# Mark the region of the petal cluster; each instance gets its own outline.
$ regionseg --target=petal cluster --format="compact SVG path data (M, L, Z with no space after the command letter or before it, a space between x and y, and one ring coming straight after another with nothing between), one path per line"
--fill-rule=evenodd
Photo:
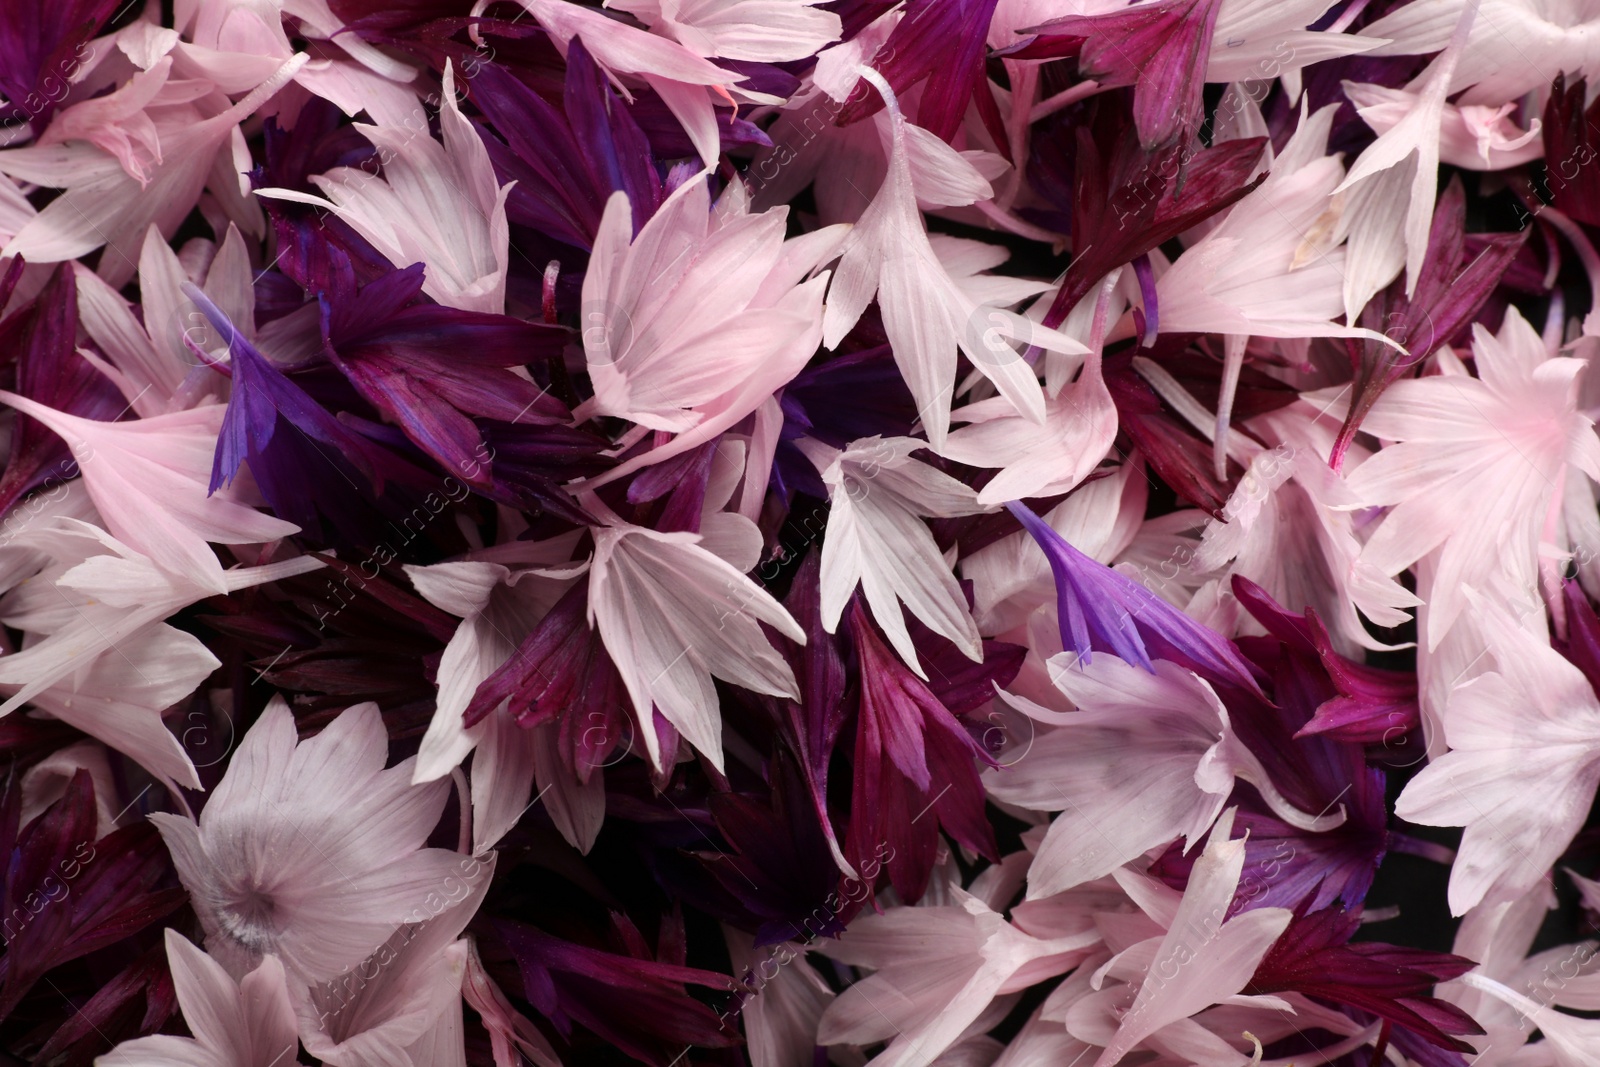
M1593 1067L1600 1056L1600 379L1600 2L1565 0L9 0L0 6L0 1061L47 1065L873 1067Z

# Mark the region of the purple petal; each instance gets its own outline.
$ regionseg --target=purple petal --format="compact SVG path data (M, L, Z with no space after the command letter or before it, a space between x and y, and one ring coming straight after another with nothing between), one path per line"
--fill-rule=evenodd
M1109 652L1130 663L1152 671L1152 657L1171 660L1216 683L1237 686L1256 694L1261 693L1250 668L1231 641L1195 621L1141 585L1081 553L1025 506L1015 501L1006 506L1044 551L1056 582L1063 643L1088 661L1095 650Z
M566 408L552 394L507 370L527 363L558 358L569 337L566 330L500 315L466 311L417 302L423 275L420 264L362 286L357 293L337 292L323 298L323 331L328 356L368 401L443 467L477 485L490 482L484 439L471 417L547 425L567 420Z
M1140 347L1148 348L1159 334L1159 305L1156 284L1148 253L1141 253L1132 262L1141 293L1143 318L1140 330Z

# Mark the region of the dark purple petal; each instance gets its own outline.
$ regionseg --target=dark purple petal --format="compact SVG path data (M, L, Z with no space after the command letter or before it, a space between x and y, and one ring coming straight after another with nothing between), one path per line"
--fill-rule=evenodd
M779 395L785 423L774 459L773 486L787 500L796 490L824 500L828 494L815 468L793 442L802 437L812 437L838 449L866 436L908 436L916 419L916 405L886 346L880 344L823 361L800 373Z
M403 29L416 29L429 22L458 17L471 6L456 0L330 0L330 9L340 19L356 28L367 29L381 27L391 32Z
M1220 688L1233 732L1260 761L1270 781L1292 806L1312 816L1343 810L1345 821L1328 831L1312 832L1297 828L1277 816L1251 785L1237 785L1231 802L1239 804L1237 827L1249 831L1244 872L1231 911L1270 906L1317 910L1337 903L1346 908L1360 908L1389 845L1384 770L1367 765L1365 745L1304 733L1314 711L1337 692L1309 644L1272 636L1241 638L1240 647L1270 678L1271 703L1235 688ZM1151 870L1177 887L1185 884L1197 854L1170 848Z
M629 482L626 497L629 503L638 505L668 498L651 527L664 532L699 532L706 491L717 453L718 442L714 440L662 463L647 468Z
M1118 412L1119 429L1159 477L1181 498L1220 520L1231 491L1231 482L1243 473L1236 462L1229 461L1230 482L1218 482L1205 444L1182 419L1170 413L1148 383L1132 368L1130 352L1106 360L1103 376Z
M894 363L887 345L879 345L829 359L806 369L785 387L781 398L785 417L784 437L809 436L837 448L844 448L852 441L871 436L903 436L909 433L917 415L914 401Z
M824 836L835 850L839 847L827 801L829 770L833 753L847 718L845 695L847 674L840 637L825 631L820 610L820 553L814 550L807 552L782 603L806 634L806 645L800 646L768 628L768 637L790 663L800 691L800 701L765 698L781 723L779 737L793 754Z
M1405 744L1407 736L1420 728L1421 721L1416 674L1371 667L1346 658L1335 650L1325 626L1312 608L1302 616L1285 611L1256 584L1236 574L1233 579L1233 591L1245 608L1274 636L1303 656L1315 656L1334 690L1316 707L1313 717L1298 729L1297 737L1320 734L1334 740L1362 743Z
M112 15L127 9L121 0L8 0L0 26L0 94L7 102L0 110L0 123L31 121L36 132L44 129L56 108L80 101L84 92L73 83L95 55L90 43Z
M666 1067L689 1046L717 1048L739 1043L737 1032L723 1027L716 1013L690 996L687 985L726 991L731 983L726 975L593 948L559 938L523 923L497 918L492 926L521 971L525 998L566 1036L574 1024L584 1027L627 1055L657 1067Z
M1584 108L1587 91L1586 79L1580 76L1568 87L1564 75L1558 73L1545 106L1542 122L1546 179L1554 205L1570 218L1591 226L1600 225L1600 171L1593 165L1600 150L1600 99Z
M1186 145L1172 145L1150 152L1128 133L1126 102L1115 91L1096 98L1095 121L1076 126L1071 208L1073 246L1077 250L1043 323L1057 327L1071 310L1104 276L1236 202L1266 178L1264 174L1251 177L1265 142L1262 138L1233 140L1199 152Z
M448 533L456 524L442 514L414 532L408 522L371 550L348 561L325 556L326 569L276 583L273 598L246 595L207 601L211 612L198 617L208 628L238 641L241 684L263 683L291 695L297 712L305 711L302 728L325 724L352 703L377 700L396 733L424 730L433 711L437 688L428 672L459 622L414 594L394 558L432 558L463 551L461 543L417 544L415 540Z
M585 430L566 426L500 422L483 419L474 420L485 444L476 460L488 464L494 479L492 486L478 486L478 491L489 498L526 511L532 519L547 514L571 523L589 524L592 520L566 489L565 484L575 479L595 475L607 469L614 462L600 455L611 443Z
M567 420L566 407L548 391L507 371L511 368L559 357L568 340L567 330L499 315L465 311L419 302L423 276L420 263L367 284L354 294L347 290L323 297L323 329L327 355L365 398L443 467L476 485L491 481L485 443L472 415L512 423L552 424Z
M1581 586L1576 580L1564 582L1563 595L1567 619L1567 633L1565 641L1557 640L1553 642L1559 651L1582 671L1596 693L1600 695L1600 621Z
M21 395L70 414L97 420L115 420L128 406L111 383L74 349L78 322L75 275L71 264L61 264L34 300L0 321L0 358L15 355L15 390ZM64 441L33 419L18 412L4 473L0 478L0 516L11 509L24 494L45 485L58 485L77 475L77 465Z
M274 268L313 297L355 285L357 280L366 283L385 276L394 270L393 265L345 222L331 213L319 214L312 208L273 199L261 201L272 223L279 254Z
M164 946L156 943L104 985L82 1007L76 1007L38 1052L36 1062L83 1062L110 1043L156 1033L178 1009L174 985L166 960Z
M3 276L0 276L0 314L6 310L27 265L24 257L18 255L11 258Z
M469 83L473 99L504 140L504 147L491 137L484 137L502 181L517 181L506 203L509 218L586 251L591 245L606 200L614 190L628 193L637 230L654 213L662 194L645 135L588 54L580 39L575 38L568 50L562 111L548 102L502 64L482 63Z
M363 593L396 612L402 614L438 640L446 640L454 634L457 624L456 620L447 613L399 586L385 581L373 581L365 579L358 564L319 554L318 558L330 569L348 578L365 580L367 584L361 588Z
M717 827L730 846L731 853L699 853L706 870L727 893L742 904L744 915L728 917L755 934L757 947L789 941L838 936L856 909L829 908L829 899L840 886L840 874L796 766L790 759L779 759L769 771L772 783L771 800L730 793L713 794L707 802Z
M358 167L375 175L378 171L378 155L372 144L347 122L337 106L320 97L311 96L296 115L292 128L287 130L280 126L276 116L267 119L263 125L264 161L254 174L258 187L288 188L310 193L321 191L309 181L310 176L323 174L337 167Z
M8 1016L33 985L51 969L126 938L181 906L186 896L175 884L171 866L154 826L142 821L97 839L94 787L87 771L77 771L62 797L17 833L9 853L0 908L6 920L7 952L0 959L0 1020ZM16 810L8 799L6 817L15 826Z
M659 95L652 91L637 92L635 101L629 111L647 141L649 155L664 160L685 160L697 157L697 152L680 122ZM771 140L761 128L742 118L738 118L731 107L719 106L714 108L721 147L725 151L730 149L771 147Z
M1235 827L1248 835L1240 884L1229 913L1261 907L1359 908L1363 903L1389 845L1384 771L1366 765L1361 746L1315 738L1294 740L1294 724L1304 721L1307 698L1284 683L1285 671L1308 672L1305 663L1288 663L1274 673L1277 708L1236 696L1228 702L1232 726L1252 752L1259 753L1273 784L1299 809L1315 816L1344 808L1346 821L1331 830L1315 833L1296 828L1274 815L1251 786L1238 786L1231 801L1239 806ZM1185 854L1174 845L1151 868L1152 873L1176 887L1185 886L1198 853Z

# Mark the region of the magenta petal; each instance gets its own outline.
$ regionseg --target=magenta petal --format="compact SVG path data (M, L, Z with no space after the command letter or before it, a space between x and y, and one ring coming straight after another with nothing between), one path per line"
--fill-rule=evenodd
M1310 608L1303 617L1286 611L1253 582L1235 574L1232 582L1235 594L1254 617L1274 635L1303 654L1316 656L1337 692L1318 706L1312 719L1300 728L1296 736L1321 734L1335 740L1359 743L1399 743L1421 725L1416 674L1374 668L1351 660L1336 651L1324 624Z
M924 86L916 123L947 142L956 134L971 98L989 91L985 83L986 32L998 0L911 0L905 15L872 61L897 95L903 95L921 80ZM883 106L881 98L871 91L847 104L838 116L840 124L848 124L876 112Z
M977 769L982 750L945 705L901 662L877 634L857 598L853 598L847 614L850 637L858 659L862 682L854 759L853 819L847 835L846 852L858 870L887 866L893 886L908 902L919 898L927 887L940 828L982 855L997 856L992 829L983 814L984 796Z
M1077 54L1080 75L1106 84L1135 86L1134 116L1142 146L1151 151L1184 140L1199 124L1206 64L1221 0L1161 0L1101 14L1067 16L1032 28L1036 40L1013 53L1019 58L1032 59Z
M509 659L482 682L464 713L466 725L475 725L505 702L506 710L521 726L529 728L554 719L560 722L558 750L570 771L585 783L596 770L613 763L613 753L620 748L633 749L628 697L616 668L597 633L590 628L586 618L589 578L583 577L573 586L526 636Z
M1479 314L1527 238L1529 230L1489 236L1482 251L1468 260L1465 243L1466 199L1460 180L1454 178L1439 196L1430 233L1427 253L1412 296L1406 299L1398 280L1366 306L1361 321L1405 345L1406 352L1369 340L1346 339L1354 374L1354 396L1329 460L1336 471L1371 407L1392 382L1416 368L1427 356L1462 333Z
M1370 942L1348 943L1360 923L1357 916L1335 908L1296 916L1260 964L1246 992L1256 994L1293 991L1363 1010L1411 1031L1437 1047L1470 1054L1475 1048L1455 1035L1476 1035L1484 1032L1469 1015L1453 1005L1429 995L1434 984L1458 977L1475 966L1475 962L1451 955Z

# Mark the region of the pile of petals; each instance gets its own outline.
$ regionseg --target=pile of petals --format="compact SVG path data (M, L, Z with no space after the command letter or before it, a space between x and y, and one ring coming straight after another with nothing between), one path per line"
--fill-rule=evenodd
M64 1067L608 1067L1598 1067L1600 1058L1600 248L1600 0L3 0L0 37L0 1061Z

